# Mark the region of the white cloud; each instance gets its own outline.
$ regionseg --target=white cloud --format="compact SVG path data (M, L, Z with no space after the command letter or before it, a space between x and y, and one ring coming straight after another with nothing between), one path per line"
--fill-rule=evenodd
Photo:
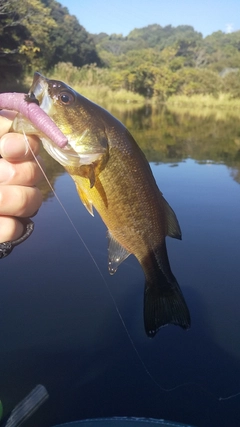
M234 28L234 24L230 23L226 24L226 33L229 33L233 32Z

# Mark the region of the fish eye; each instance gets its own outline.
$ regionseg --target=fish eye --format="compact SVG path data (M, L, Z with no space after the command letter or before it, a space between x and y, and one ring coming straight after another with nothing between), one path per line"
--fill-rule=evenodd
M73 103L75 98L73 94L69 92L62 92L59 97L62 104L67 105L69 105Z

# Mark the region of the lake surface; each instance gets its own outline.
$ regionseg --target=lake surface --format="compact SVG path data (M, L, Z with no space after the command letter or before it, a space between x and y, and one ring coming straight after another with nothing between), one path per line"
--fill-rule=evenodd
M144 277L140 266L132 255L125 261L114 276L109 276L107 269L107 248L106 229L97 213L93 219L78 199L74 183L62 168L44 154L48 175L59 197L85 244L80 239L59 203L46 184L42 184L45 200L35 220L35 230L32 236L1 263L0 310L0 396L6 414L39 383L47 388L50 398L25 425L39 427L49 427L56 424L86 418L118 416L131 416L160 418L200 426L223 427L240 425L240 264L239 253L240 231L240 125L237 117L212 114L205 116L172 112L166 110L152 111L148 106L137 111L114 111L134 135L147 156L160 189L176 213L182 229L183 241L167 238L168 253L172 269L180 285L191 314L192 326L187 332L176 326L169 326L160 330L153 340L146 337L143 324L143 301ZM118 310L126 326L127 334L119 316ZM133 349L128 333L138 353ZM226 400L218 399L237 395ZM93 257L101 272L96 268Z

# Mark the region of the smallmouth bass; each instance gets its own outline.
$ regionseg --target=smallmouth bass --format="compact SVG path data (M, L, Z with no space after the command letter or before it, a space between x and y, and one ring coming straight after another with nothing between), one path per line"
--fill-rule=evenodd
M68 146L61 148L48 139L41 136L44 147L53 158L63 165L75 182L78 193L83 203L92 216L95 207L108 229L108 267L110 274L114 274L121 263L132 253L141 265L145 275L144 308L144 324L147 335L153 337L162 326L172 323L186 329L190 327L190 315L179 285L171 270L168 258L165 239L167 235L181 240L181 231L175 213L164 198L156 183L147 160L132 136L123 124L102 108L79 94L63 82L48 79L35 72L32 86L26 98L27 102L36 102L53 121L68 140ZM15 131L21 131L23 127L26 133L37 133L34 128L20 113L14 121L13 127Z

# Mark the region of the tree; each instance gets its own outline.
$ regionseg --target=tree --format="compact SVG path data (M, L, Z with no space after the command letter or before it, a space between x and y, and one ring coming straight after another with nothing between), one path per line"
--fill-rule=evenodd
M178 77L179 81L179 86L178 93L190 96L196 94L210 94L216 96L221 92L222 88L222 80L220 76L216 73L210 70L205 69L187 68L183 68L177 72Z
M226 34L221 31L218 31L209 36L204 39L203 45L205 52L206 63L207 67L219 72L226 68L240 68L240 30L230 34Z
M16 75L20 80L26 71L31 72L37 69L45 71L60 61L70 62L77 66L81 66L85 64L94 63L100 64L101 62L96 51L93 39L78 22L75 16L69 15L68 10L54 0L2 0L0 4L0 65L1 81L8 79L11 81L16 79Z
M0 57L1 75L3 79L9 76L12 78L12 74L19 75L29 66L34 68L36 61L39 62L39 57L43 57L43 52L49 49L48 38L50 28L55 27L56 23L50 16L50 9L44 6L40 0L26 0L22 1L14 0L3 0L1 4L0 13Z
M227 72L223 78L223 84L224 92L228 93L229 94L234 98L240 98L240 70L233 69L231 70L227 70L230 72Z
M49 42L51 46L51 50L47 54L48 67L51 67L59 62L70 62L75 66L82 66L86 64L95 63L100 65L101 61L96 51L95 44L93 38L79 23L76 17L68 13L68 9L62 6L54 0L42 0L42 3L50 8L50 15L56 24L56 25L49 30Z

